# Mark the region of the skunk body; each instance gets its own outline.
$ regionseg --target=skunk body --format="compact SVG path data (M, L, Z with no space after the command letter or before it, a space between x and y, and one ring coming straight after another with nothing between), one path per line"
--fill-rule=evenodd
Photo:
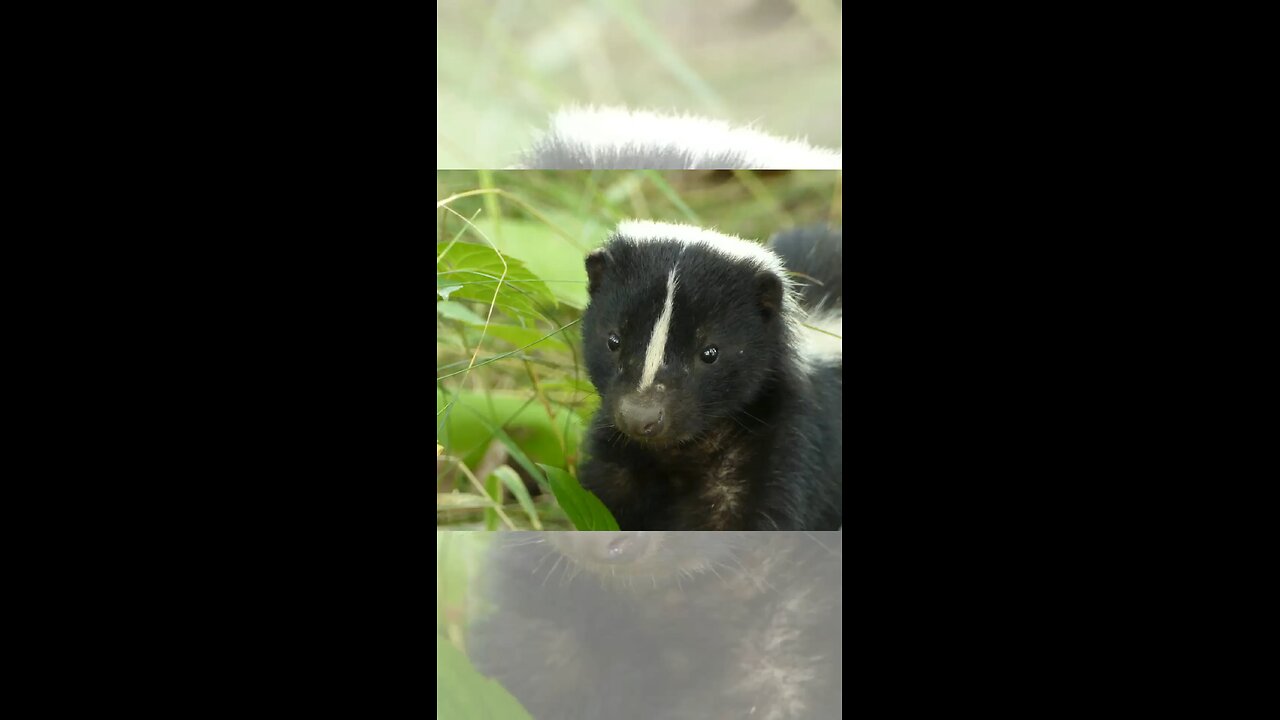
M689 226L646 222L624 222L604 246L587 257L590 302L582 321L585 363L602 401L589 430L579 480L606 504L623 530L836 530L842 525L842 365L840 340L840 232L825 229L800 236L780 235L774 243L799 266L800 281L793 281L780 255L756 243ZM822 314L809 313L799 301L813 297ZM804 324L824 325L837 337L805 329ZM795 289L801 281L810 286L802 294Z
M549 129L539 138L521 160L521 168L529 169L840 169L842 165L841 152L811 146L804 141L777 137L752 128L733 126L725 122L692 116L669 115L616 108L563 109L551 117Z
M586 718L664 720L828 718L840 717L842 650L842 552L841 533L512 533L495 543L478 588L487 613L477 613L468 633L467 650L478 670L498 680L539 720Z

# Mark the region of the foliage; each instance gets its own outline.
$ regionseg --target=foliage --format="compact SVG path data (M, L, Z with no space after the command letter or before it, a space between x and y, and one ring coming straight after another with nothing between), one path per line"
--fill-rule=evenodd
M841 175L837 172L672 172L630 171L508 172L438 171L436 324L437 524L457 529L578 529L616 527L606 509L575 481L582 435L600 402L585 372L578 323L587 301L584 255L602 243L617 221L634 218L689 223L761 240L786 227L821 222L842 224Z

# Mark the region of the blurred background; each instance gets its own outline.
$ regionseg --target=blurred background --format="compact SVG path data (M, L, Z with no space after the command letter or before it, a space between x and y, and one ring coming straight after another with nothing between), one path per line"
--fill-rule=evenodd
M741 124L754 123L771 134L805 138L815 145L842 148L842 0L438 0L437 5L437 168L509 168L555 110L570 104L623 105L634 108L693 113Z
M474 605L471 598L474 580L483 567L487 551L494 535L487 533L451 532L438 531L436 537L437 635L444 637L461 650L466 650L465 631L469 613Z
M437 618L436 625L437 647L437 689L436 696L438 720L480 720L532 720L517 700L498 684L479 673L467 657L467 628L471 614L478 608L484 610L477 588L477 578L483 570L492 533L438 532L436 550Z
M842 534L838 532L795 532L501 533L436 531L437 623L437 718L528 719L522 700L542 718L759 717L839 718L842 678ZM601 563L602 553L629 535L630 552ZM800 704L806 713L780 712L783 706Z
M575 483L579 441L599 401L583 366L578 323L587 300L584 257L601 244L620 219L642 219L687 223L763 242L781 229L818 223L842 226L842 174L837 171L437 171L437 370L437 525L453 529L605 529L610 522Z

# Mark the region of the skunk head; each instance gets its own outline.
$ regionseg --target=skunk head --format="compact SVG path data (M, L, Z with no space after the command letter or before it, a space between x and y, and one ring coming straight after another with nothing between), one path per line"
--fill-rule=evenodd
M667 445L693 440L713 426L730 422L753 400L786 359L794 338L797 309L791 282L777 256L756 243L691 226L650 222L623 222L606 244L587 258L590 301L582 322L587 369L602 399L602 419L630 438L650 444Z

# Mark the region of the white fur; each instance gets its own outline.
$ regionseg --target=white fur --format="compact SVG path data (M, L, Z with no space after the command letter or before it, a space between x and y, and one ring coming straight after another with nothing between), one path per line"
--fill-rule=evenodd
M618 224L616 233L634 241L671 240L683 243L699 245L735 261L750 261L785 278L786 270L780 257L762 245L731 235L724 234L717 231L684 224L649 221L623 221Z
M784 598L782 605L772 611L770 619L764 627L747 633L734 654L738 667L739 679L735 687L741 691L758 692L762 689L769 691L764 705L751 708L751 718L762 720L782 720L809 716L807 709L809 688L819 675L816 669L824 659L803 653L802 628L815 603L807 597L809 591L801 591Z
M618 235L637 242L660 241L674 241L706 248L734 262L747 262L762 270L771 272L779 277L783 286L783 314L789 322L800 314L793 292L793 283L781 258L763 245L712 230L684 224L649 221L623 221L618 224L616 231Z
M842 307L816 309L806 317L799 307L794 290L794 284L781 258L763 245L712 230L684 224L649 221L623 221L617 225L616 234L633 242L673 241L706 248L734 262L748 262L763 270L771 272L780 278L784 289L782 315L791 328L801 362L807 367L814 363L842 359L842 339L801 326L809 325L842 337ZM674 302L675 272L674 267L668 280L668 294L646 353L644 368L639 390L651 384L661 361L666 343ZM657 342L660 329L662 343Z
M800 344L801 354L806 360L819 361L838 360L842 358L842 308L836 308L812 313L802 321L806 326L801 333ZM822 333L811 328L818 328Z
M677 272L674 266L668 277L667 286L667 291L662 311L654 327L650 342L646 350L645 359L638 390L643 391L652 383L665 355L665 347L667 342L673 310L674 293L677 285Z
M551 117L548 135L570 139L594 156L629 147L660 148L674 145L690 153L693 158L690 169L717 169L705 159L736 152L744 156L743 167L757 169L842 170L842 152L813 146L804 141L773 136L750 127L736 127L726 122L689 115L677 115L606 107L561 109Z

